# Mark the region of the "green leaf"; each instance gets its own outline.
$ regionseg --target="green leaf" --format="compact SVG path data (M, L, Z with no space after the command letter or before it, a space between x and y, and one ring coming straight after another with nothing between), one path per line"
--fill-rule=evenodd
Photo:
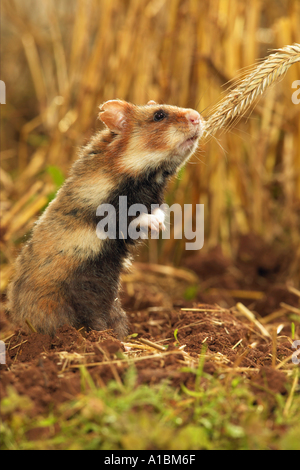
M242 427L231 423L227 423L226 422L225 427L227 434L228 435L232 438L241 438L245 436L245 432Z
M194 300L196 298L198 290L198 285L193 285L191 286L190 286L185 290L184 295L185 300Z
M57 187L61 187L65 180L65 178L62 172L59 167L55 166L48 166L47 168L47 172L49 173L52 178L53 181L56 186Z

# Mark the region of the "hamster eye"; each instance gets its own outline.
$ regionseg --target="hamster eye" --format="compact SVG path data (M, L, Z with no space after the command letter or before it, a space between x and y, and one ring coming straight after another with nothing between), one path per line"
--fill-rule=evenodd
M159 110L155 112L153 116L153 120L156 122L163 120L167 115L164 110Z

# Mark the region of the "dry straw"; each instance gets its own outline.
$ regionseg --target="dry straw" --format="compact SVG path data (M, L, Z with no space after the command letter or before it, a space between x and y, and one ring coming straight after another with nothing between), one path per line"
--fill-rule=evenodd
M240 119L245 113L253 102L261 95L262 95L269 86L284 76L291 65L300 61L300 44L296 44L286 46L276 51L265 59L261 64L256 67L244 78L239 81L237 86L222 100L213 108L213 112L208 118L206 122L206 135L210 135L221 129L225 130L231 127L233 123Z

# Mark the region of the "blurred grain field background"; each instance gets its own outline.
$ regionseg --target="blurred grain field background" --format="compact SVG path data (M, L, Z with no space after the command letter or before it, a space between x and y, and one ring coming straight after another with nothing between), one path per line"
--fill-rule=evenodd
M77 158L77 149L101 126L97 118L98 107L103 101L118 98L144 105L149 100L197 109L205 117L226 92L226 83L238 77L241 70L253 65L269 54L270 50L300 41L300 2L296 0L202 0L1 0L1 22L2 56L1 79L6 83L6 104L1 106L1 291L5 292L17 253L28 236L37 217L53 197L67 175L71 164ZM167 202L205 204L205 236L204 251L220 244L224 253L234 259L240 234L256 233L269 243L278 243L293 252L293 260L287 276L298 288L300 283L300 106L292 103L293 82L300 79L300 63L292 66L283 80L271 87L245 117L229 132L219 133L203 142L178 179L173 180L168 189ZM152 241L143 249L142 258L154 262L179 265L184 254L184 240L174 240Z

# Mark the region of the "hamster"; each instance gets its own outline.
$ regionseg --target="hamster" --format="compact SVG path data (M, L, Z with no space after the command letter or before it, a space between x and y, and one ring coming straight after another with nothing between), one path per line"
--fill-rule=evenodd
M99 218L96 213L100 204L110 204L116 209L117 221L119 214L119 196L126 196L127 208L133 204L145 204L149 214L140 216L139 225L157 230L164 228L164 214L159 208L151 214L151 204L162 205L165 187L168 181L193 153L204 130L204 122L198 111L150 102L142 107L120 100L110 100L100 106L99 118L105 125L105 129L96 133L87 145L80 150L79 157L72 166L69 176L55 197L35 224L30 241L24 246L16 262L15 274L8 289L7 317L15 324L25 326L26 318L38 332L54 335L57 328L65 324L97 330L113 329L120 340L128 334L128 320L118 297L121 271L131 255L131 248L138 240L121 237L101 239L97 236L96 230Z

